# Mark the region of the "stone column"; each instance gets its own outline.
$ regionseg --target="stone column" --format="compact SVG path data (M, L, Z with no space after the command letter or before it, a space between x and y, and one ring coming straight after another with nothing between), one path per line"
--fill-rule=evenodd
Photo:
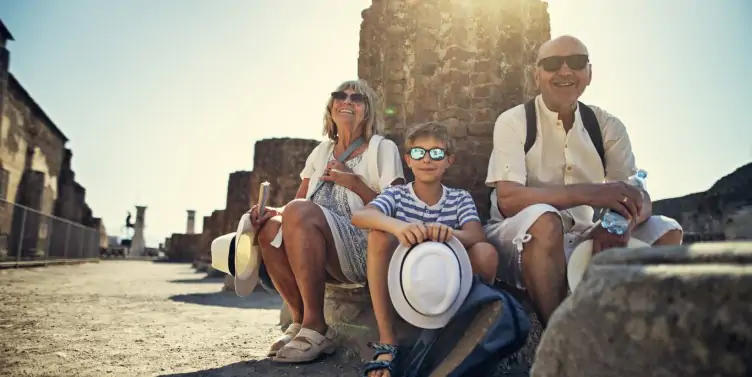
M684 246L610 250L596 256L581 282L571 296L556 310L541 340L531 372L532 377L559 377L592 376L606 377L639 376L681 377L720 376L752 376L752 258L752 243L712 242Z
M196 211L194 210L187 210L187 223L186 234L194 234L195 232L195 215Z
M134 234L131 242L131 246L129 252L129 256L136 257L140 257L145 255L145 240L144 236L145 220L145 214L146 206L136 206L137 213L136 216L136 220L134 226Z
M6 95L9 64L9 58L10 54L8 49L5 47L8 41L14 40L12 36L0 19L0 117L4 112L4 104Z
M358 66L359 77L368 81L380 95L386 116L388 136L400 145L406 128L413 124L428 121L440 121L448 125L457 142L457 162L447 173L446 184L467 189L472 193L482 217L488 218L489 189L484 185L491 148L494 121L500 113L532 97L536 92L532 76L538 47L551 37L546 3L539 0L493 1L483 0L450 0L434 1L398 0L373 0L371 7L363 11ZM409 169L405 166L405 173L410 177Z

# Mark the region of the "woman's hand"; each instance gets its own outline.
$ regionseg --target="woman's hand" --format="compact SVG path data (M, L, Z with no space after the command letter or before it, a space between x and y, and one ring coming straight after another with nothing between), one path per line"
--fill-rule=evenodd
M263 215L259 216L258 205L254 205L249 211L252 226L257 230L261 228L265 223L269 219L280 214L275 208L271 207L265 207Z
M321 181L327 182L331 182L349 189L353 188L359 178L357 176L351 169L341 162L333 161L326 165L325 172L320 178Z

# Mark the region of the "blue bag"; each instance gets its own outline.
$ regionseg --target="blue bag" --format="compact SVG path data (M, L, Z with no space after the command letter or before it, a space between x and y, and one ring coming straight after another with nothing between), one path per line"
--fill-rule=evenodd
M527 340L530 330L530 321L521 304L509 293L495 289L485 284L475 275L470 293L456 315L446 327L433 330L423 330L418 340L407 355L401 359L398 370L405 377L427 377L433 374L450 377L478 377L492 374L499 362L504 358L510 356L522 348Z

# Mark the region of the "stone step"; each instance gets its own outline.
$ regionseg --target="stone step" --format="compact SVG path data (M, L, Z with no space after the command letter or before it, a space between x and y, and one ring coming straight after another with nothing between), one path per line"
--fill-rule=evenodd
M531 373L533 377L564 377L587 376L612 377L649 375L667 377L722 376L752 376L752 248L752 242L714 242L679 246L608 250L597 255L575 291L555 312L541 341Z

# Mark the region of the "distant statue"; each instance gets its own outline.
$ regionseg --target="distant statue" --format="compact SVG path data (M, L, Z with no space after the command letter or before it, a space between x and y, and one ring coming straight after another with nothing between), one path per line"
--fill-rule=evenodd
M126 219L126 228L134 228L134 224L131 220L132 215L130 211L129 211L127 216Z

